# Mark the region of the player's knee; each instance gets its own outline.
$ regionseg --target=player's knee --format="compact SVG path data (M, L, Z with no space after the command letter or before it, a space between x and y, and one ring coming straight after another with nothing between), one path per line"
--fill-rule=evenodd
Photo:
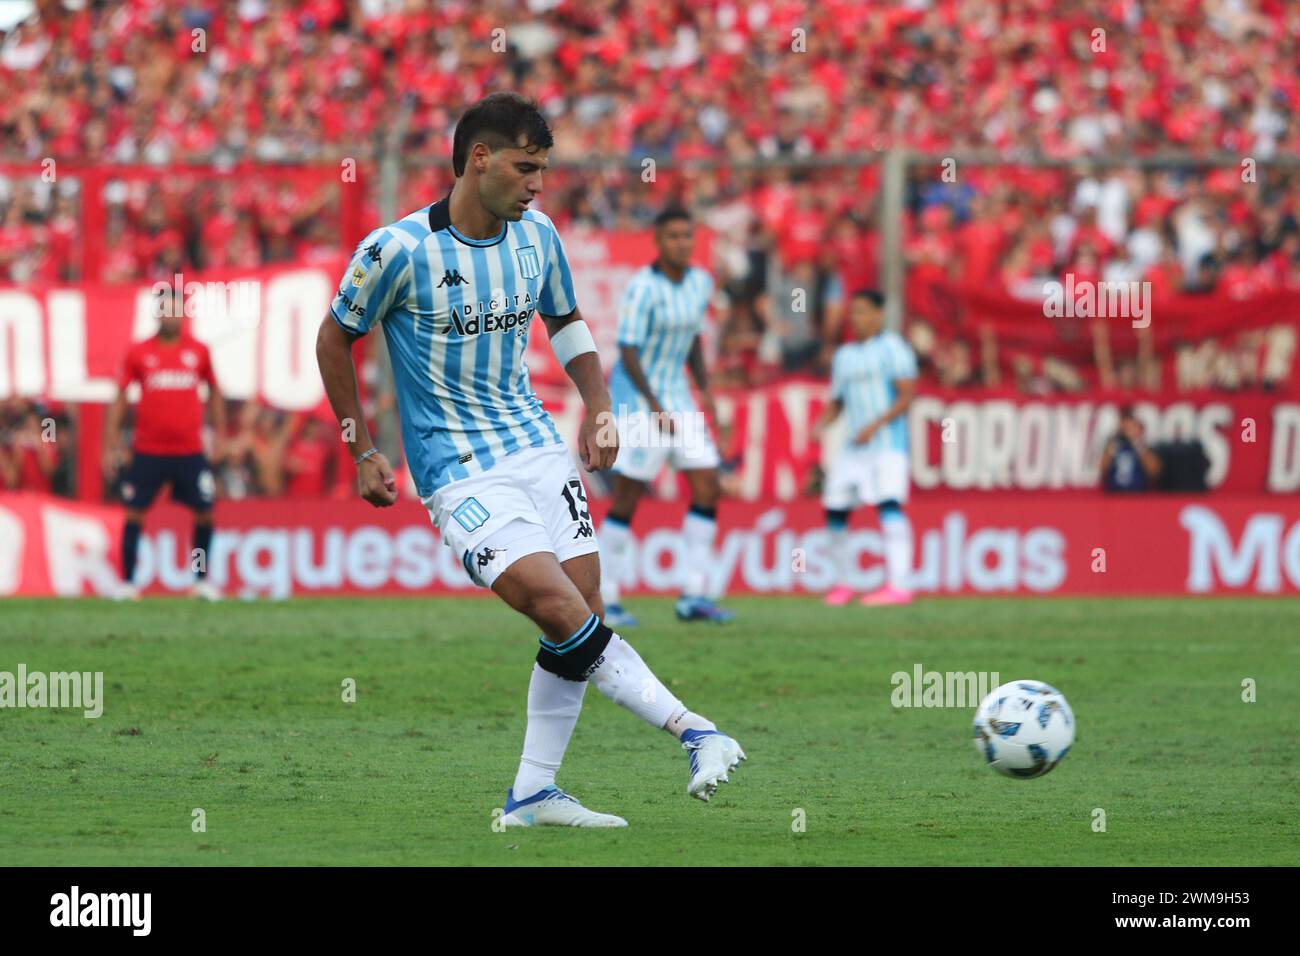
M846 528L849 520L850 514L849 510L831 509L825 509L825 520L828 528L835 530Z
M574 681L584 681L599 662L614 632L592 612L578 628L560 640L540 639L541 646L536 661L541 668L564 679Z
M599 587L592 593L583 595L585 602L592 613L596 614L599 619L603 621L605 616L605 608Z
M528 596L524 609L525 614L553 640L561 641L573 632L576 627L593 612L580 601L578 593L565 589L540 589Z
M708 479L704 479L697 483L692 493L692 507L711 510L715 512L720 495L720 485L715 474Z
M901 505L897 500L891 499L880 503L877 507L879 515L881 519L889 519L901 517L903 513Z

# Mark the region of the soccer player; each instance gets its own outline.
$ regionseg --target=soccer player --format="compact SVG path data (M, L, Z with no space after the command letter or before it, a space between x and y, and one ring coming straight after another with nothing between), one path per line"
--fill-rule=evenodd
M704 416L693 399L686 373L688 366L709 419L717 420L709 385L700 335L714 283L707 271L691 265L694 229L688 212L669 207L654 220L658 259L635 274L622 300L617 337L620 357L611 374L610 388L616 416L623 427L620 456L613 468L613 502L600 530L603 543L602 596L611 626L635 626L637 620L621 607L619 589L629 546L631 520L646 486L668 462L687 476L692 500L681 530L687 546L682 592L675 609L678 620L727 622L734 614L715 606L708 592L719 492L719 455Z
M207 576L207 561L212 539L215 480L203 450L202 432L204 413L199 385L207 384L207 402L217 454L226 426L225 404L216 380L207 346L185 333L183 298L165 292L156 299L160 330L154 337L134 344L128 351L119 381L119 391L106 416L103 466L106 475L114 476L129 457L129 464L118 488L127 510L122 536L122 586L115 596L120 600L139 600L140 592L133 582L143 519L162 486L169 485L172 499L194 512L193 544L198 560L193 562L195 581L190 594L212 601L221 596ZM131 455L122 448L121 435L126 406L126 389L133 381L140 386Z
M859 504L874 505L880 516L887 581L881 589L862 598L864 606L902 604L911 602L912 529L903 509L909 494L908 434L905 414L915 394L917 367L914 351L897 332L883 331L883 297L875 289L856 292L850 301L849 318L855 341L839 346L832 361L830 401L814 428L814 437L819 441L826 427L847 409L848 438L825 480L823 501L836 571L836 583L825 599L826 605L840 606L852 599L854 593L847 583L848 570L845 544L850 511Z
M535 104L514 93L493 93L463 114L453 134L454 187L446 197L372 233L360 243L318 336L317 353L325 388L357 466L360 494L371 506L388 507L398 499L390 462L373 446L360 408L351 345L376 324L382 324L392 361L405 452L421 501L474 584L489 588L543 631L528 690L526 735L517 775L505 798L503 825L627 826L621 817L590 811L554 783L579 714L588 681L605 696L680 740L690 757L689 794L706 801L744 756L737 742L682 704L655 676L634 649L603 622L599 555L583 483L547 411L534 393L523 358L531 320L540 313L555 353L587 405L578 438L580 459L589 472L610 467L618 452L618 438L594 342L578 310L565 252L550 218L528 207L540 192L553 136Z

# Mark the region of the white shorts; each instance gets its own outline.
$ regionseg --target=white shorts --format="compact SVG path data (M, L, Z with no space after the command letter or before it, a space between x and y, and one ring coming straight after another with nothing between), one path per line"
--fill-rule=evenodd
M859 505L875 505L891 500L902 503L907 501L909 489L909 459L907 453L893 449L876 449L869 446L862 448L846 447L835 460L826 478L822 498L823 507L828 510L850 510Z
M517 560L532 553L550 552L561 562L598 551L584 486L567 448L562 443L521 449L494 464L489 470L447 484L423 501L435 526L441 531L442 541L453 549L474 584L490 588L498 576Z
M720 457L703 414L695 411L685 411L672 417L675 428L671 436L655 428L649 412L638 410L629 412L620 421L619 437L620 449L612 471L630 479L646 482L654 481L666 463L678 471L718 468Z

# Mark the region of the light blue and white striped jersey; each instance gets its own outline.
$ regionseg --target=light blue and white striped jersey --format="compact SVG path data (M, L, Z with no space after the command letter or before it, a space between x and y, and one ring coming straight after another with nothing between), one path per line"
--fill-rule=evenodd
M913 379L917 377L917 362L913 349L897 332L884 331L868 339L839 346L834 356L831 371L831 398L839 400L843 404L849 427L849 442L857 447L885 448L903 452L908 450L907 414L899 416L880 429L867 446L857 446L852 437L885 412L897 398L896 380Z
M382 323L392 362L406 458L420 497L427 498L445 484L488 469L516 450L562 442L558 432L532 387L524 360L529 324L536 314L563 316L577 308L572 279L561 241L549 217L528 209L519 222L504 222L500 235L481 241L462 236L450 223L447 197L369 234L358 246L330 309L334 319L351 334L364 334L376 323Z
M713 279L706 270L689 266L680 282L672 282L655 263L641 269L634 276L624 294L620 308L617 338L618 346L635 346L648 383L665 412L695 411L685 364L695 337L703 331L704 319L713 289ZM620 359L611 371L610 388L613 407L628 406L629 413L634 410L648 411L648 402L637 390Z

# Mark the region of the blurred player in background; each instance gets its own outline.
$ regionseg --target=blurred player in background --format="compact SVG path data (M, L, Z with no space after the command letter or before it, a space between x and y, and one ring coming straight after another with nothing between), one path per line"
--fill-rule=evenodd
M913 350L899 333L883 330L883 297L875 289L856 292L850 301L849 318L855 341L840 346L832 358L830 401L814 427L814 437L819 441L827 426L843 412L847 412L848 437L826 477L823 499L837 581L825 598L827 605L840 606L852 599L854 592L848 585L847 526L852 509L862 504L876 506L880 517L886 570L885 586L861 599L864 605L907 604L913 599L910 584L913 550L912 528L903 510L909 492L909 463L906 413L916 390L917 364Z
M372 444L359 399L351 344L380 322L392 359L404 448L422 503L475 584L489 588L543 631L529 686L524 748L514 785L506 792L504 826L622 827L628 824L618 816L590 811L554 784L590 680L604 696L678 739L690 756L688 794L707 800L744 756L736 742L686 707L660 682L633 648L605 624L600 594L600 561L583 483L549 415L531 387L524 356L529 322L540 312L557 358L580 392L587 410L578 435L580 460L589 471L611 467L618 452L618 435L610 418L610 399L590 332L578 310L567 258L551 219L528 206L539 195L553 137L536 104L512 93L494 93L462 115L453 137L454 186L448 196L368 235L359 245L318 336L317 354L325 388L358 468L359 492L375 507L391 506L397 499L396 479L386 458Z
M676 614L680 621L728 622L734 615L714 605L708 587L717 523L719 455L707 421L716 421L716 411L709 385L701 335L714 283L708 272L690 264L695 240L691 215L681 208L668 208L655 217L655 237L658 259L635 274L622 300L617 336L620 356L611 374L610 386L615 415L620 425L621 452L614 468L612 504L600 530L604 555L602 591L608 621L614 626L635 626L637 620L621 607L619 589L629 549L631 523L642 494L667 462L687 476L692 500L682 526L687 556ZM686 373L688 367L704 409L696 407Z
M156 336L133 345L127 353L116 398L107 412L104 446L104 474L115 476L124 462L130 461L118 487L127 512L121 540L123 585L116 597L121 600L138 600L140 593L133 581L144 516L164 484L170 486L172 499L194 512L193 548L195 581L191 594L213 601L221 597L206 575L213 530L212 512L215 498L215 479L204 453L202 433L204 416L200 385L206 384L215 445L221 442L226 430L226 407L216 381L207 347L184 331L184 298L167 291L156 298L160 328ZM126 389L134 382L140 386L130 455L122 446L122 428L126 407Z

